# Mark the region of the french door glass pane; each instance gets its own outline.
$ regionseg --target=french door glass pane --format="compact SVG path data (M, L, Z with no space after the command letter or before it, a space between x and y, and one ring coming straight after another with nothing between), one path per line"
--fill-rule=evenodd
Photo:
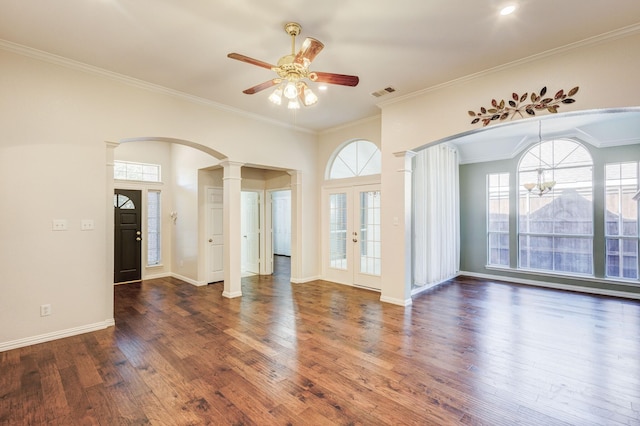
M346 250L347 244L347 193L336 193L329 196L330 222L329 236L330 246L329 258L331 268L347 270L347 254Z
M380 275L380 252L381 248L380 235L380 191L368 191L364 192L360 192L360 228L359 232L360 248L360 272L375 275Z

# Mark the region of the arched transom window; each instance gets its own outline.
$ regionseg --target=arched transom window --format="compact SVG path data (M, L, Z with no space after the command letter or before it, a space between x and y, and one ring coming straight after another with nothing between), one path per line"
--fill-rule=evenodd
M381 158L380 151L374 143L366 140L356 140L349 143L340 149L334 157L329 169L327 179L338 179L369 175L380 174L381 170Z

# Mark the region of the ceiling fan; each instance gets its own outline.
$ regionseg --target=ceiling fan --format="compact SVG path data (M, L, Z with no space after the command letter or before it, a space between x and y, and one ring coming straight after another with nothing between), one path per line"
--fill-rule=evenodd
M281 57L276 65L271 64L236 53L229 53L227 57L272 70L276 72L278 77L264 82L243 91L246 94L254 94L274 86L278 86L274 92L269 96L269 100L277 105L281 105L283 95L288 101L288 109L300 109L300 103L306 106L314 105L318 99L304 80L305 79L315 82L348 86L356 86L359 82L359 77L350 75L313 71L309 71L309 65L324 47L323 43L311 37L306 38L299 51L295 53L295 37L301 33L301 24L293 22L285 24L284 29L292 38L291 54Z

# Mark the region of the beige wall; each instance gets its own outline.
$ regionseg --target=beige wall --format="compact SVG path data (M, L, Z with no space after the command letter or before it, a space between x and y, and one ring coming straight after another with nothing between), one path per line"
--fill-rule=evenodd
M301 171L303 193L314 194L316 186L316 135L262 121L150 86L77 69L56 59L51 62L0 50L1 73L0 86L0 171L3 219L0 223L0 350L107 326L113 322L113 289L110 283L112 256L109 252L113 223L108 211L112 198L109 183L106 141L118 142L131 138L172 138L219 152L233 161ZM318 273L316 232L309 232L301 240L298 268L302 277L315 277ZM173 258L184 263L179 272L190 277L197 273L191 265L191 241L180 241L175 247ZM310 229L315 230L317 204L315 197L305 197L301 219ZM52 232L52 219L67 219L69 230ZM79 231L81 219L94 219L94 231ZM39 317L40 304L52 304L52 316Z

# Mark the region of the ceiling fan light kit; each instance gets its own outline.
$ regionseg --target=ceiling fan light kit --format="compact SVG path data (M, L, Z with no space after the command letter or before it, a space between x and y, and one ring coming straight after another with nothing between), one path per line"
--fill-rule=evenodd
M318 103L318 97L303 79L315 82L355 87L359 82L359 77L349 75L310 71L309 67L311 63L324 47L323 43L311 37L307 37L296 54L295 49L295 37L301 33L301 27L298 23L293 22L285 24L284 29L291 37L291 54L281 57L276 66L268 63L236 53L226 55L230 58L272 70L279 76L243 91L246 94L253 94L271 87L278 86L268 98L273 104L282 105L283 97L288 100L288 109L299 109L301 104L305 106L310 106Z

